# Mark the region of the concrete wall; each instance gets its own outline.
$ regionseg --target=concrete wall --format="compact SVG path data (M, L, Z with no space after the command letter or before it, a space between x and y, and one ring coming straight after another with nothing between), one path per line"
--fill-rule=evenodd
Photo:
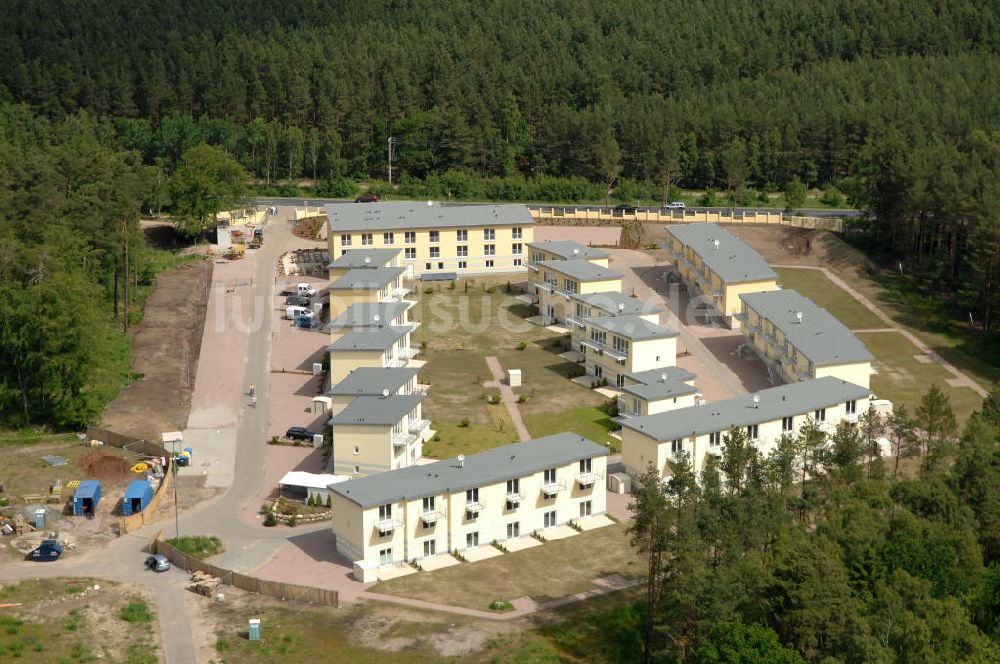
M608 211L581 209L565 206L529 206L529 213L540 223L548 225L619 225L624 221L633 221L666 224L713 222L724 224L749 224L780 225L799 228L824 229L839 232L843 231L843 220L838 218L822 218L771 212L756 212L739 210L711 212L700 212L681 210L664 211L660 210L638 210L633 214L612 213Z

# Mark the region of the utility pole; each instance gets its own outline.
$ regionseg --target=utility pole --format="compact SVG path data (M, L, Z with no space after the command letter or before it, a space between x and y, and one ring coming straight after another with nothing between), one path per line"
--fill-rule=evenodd
M391 187L392 181L392 164L394 156L393 153L393 148L395 140L393 136L388 137L388 182Z

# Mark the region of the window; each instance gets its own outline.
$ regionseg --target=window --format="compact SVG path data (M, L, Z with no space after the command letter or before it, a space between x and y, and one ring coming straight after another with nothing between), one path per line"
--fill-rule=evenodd
M589 500L580 502L579 513L581 517L586 517L592 515L592 502Z
M577 281L569 279L564 279L564 284L566 292L575 293L579 293L579 285Z
M582 474L587 474L592 472L592 459L589 458L585 459L581 459L579 462L579 472Z
M440 256L440 248L435 246L436 247L430 247L430 258L439 258Z
M822 408L818 409L814 412L814 418L816 422L826 422L826 408Z
M616 381L616 385L619 387L624 387L625 381L625 374L617 374Z
M458 268L461 269L466 269L467 267L467 262L465 261L459 261L458 264Z
M379 549L379 562L380 566L387 566L393 564L393 556L392 549L390 546L389 548Z
M599 379L603 378L603 367L600 365L595 365L594 368L594 373L595 377Z
M475 488L466 490L466 503L478 503L479 497L478 488Z
M632 412L637 415L641 414L641 402L639 398L633 398L633 405Z
M545 484L554 484L556 481L556 469L554 468L544 470L544 478L543 480Z
M390 504L379 505L379 520L382 521L390 520L392 517L392 505Z
M432 269L432 263L428 262L426 263L425 264L425 269L429 271L430 270Z
M346 255L348 252L348 250L344 249L342 249L341 252L341 256Z
M443 270L444 268L444 263L442 262L438 262L437 267L439 270Z
M513 265L516 266L521 266L522 264L522 259L518 258L515 258L513 261Z
M459 242L468 242L468 229L460 229L456 231L457 236L456 239Z
M429 243L439 243L440 239L440 235L439 231L429 231Z
M612 345L614 350L622 353L628 353L629 348L629 344L628 340L622 338L617 336L613 336L612 341Z
M416 259L416 248L405 248L405 259Z
M495 255L495 245L489 244L484 245L484 255L491 256Z
M361 234L361 242L363 246L373 246L373 234L369 233Z
M606 332L595 328L591 328L591 335L590 333L591 340L599 343L603 345L606 343Z
M495 229L484 229L484 240L490 241L495 240Z
M353 449L353 453L354 455L358 455L359 453L359 446L354 446Z
M846 414L856 414L856 402L857 401L854 400L846 402L845 406L845 410Z
M423 542L423 555L425 558L434 556L436 553L436 540L427 540Z
M519 537L519 522L515 522L507 524L507 539L511 539Z
M407 244L416 244L416 231L406 231L404 234L404 242Z
M435 508L435 497L431 496L432 497L424 497L422 500L422 511L426 513L427 512L433 512Z
M359 465L355 465L353 470L353 474L358 475L360 472L360 467Z
M782 432L792 432L794 425L794 416L782 417Z
M709 445L713 447L721 445L721 432L713 432L709 434Z
M474 548L479 546L479 533L477 532L466 533L466 548Z
M342 234L340 237L342 246L347 247L351 246L352 240L352 236L349 234Z
M468 257L468 247L465 245L461 245L457 247L457 257Z
M758 439L758 424L752 424L747 426L747 435L749 440L753 441Z
M519 494L519 479L512 479L506 481L506 493L510 495L511 494Z
M676 439L671 441L671 454L675 455L683 451L683 444L681 439Z
M520 227L513 227L512 230L512 238L515 239L522 239L522 228Z
M383 244L389 245L394 243L394 232L387 232L383 234Z
M522 253L522 244L520 243L513 243L512 246L512 254L515 255L521 255Z
M492 260L486 260L485 263L485 267L490 268L494 267L494 261Z
M557 524L556 517L556 513L553 509L553 511L548 511L543 514L543 523L545 528L553 527Z

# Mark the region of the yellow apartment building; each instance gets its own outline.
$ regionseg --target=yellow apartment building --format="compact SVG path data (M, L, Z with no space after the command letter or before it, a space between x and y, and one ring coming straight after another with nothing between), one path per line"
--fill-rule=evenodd
M606 381L608 385L620 388L627 384L627 374L675 366L678 331L671 330L638 316L601 316L582 319L583 327L576 324L571 325L572 347L579 353L587 374L597 381Z
M755 394L639 417L624 418L619 420L622 425L622 461L627 474L636 479L652 461L665 479L670 476L668 461L688 460L697 474L703 470L708 456L721 457L724 451L723 436L735 429L745 429L751 442L765 457L771 453L782 435L796 435L808 419L817 423L821 430L831 434L841 420L853 423L868 409L871 393L867 388L832 377L827 377L766 389Z
M335 258L331 255L332 260L326 267L330 281L334 281L345 275L349 271L354 269L393 268L401 266L399 258L402 253L401 249L385 248L378 249L370 248L359 248L345 251Z
M405 267L407 278L418 277L424 273L454 273L458 276L525 271L527 244L532 242L534 221L525 205L442 205L438 203L403 202L343 203L327 205L329 251L332 261L353 249L398 249L403 252L398 265Z
M412 466L422 457L422 446L431 435L430 422L422 418L421 403L426 395L418 392L404 395L359 396L329 420L332 431L332 472L339 475L365 476Z
M411 395L417 392L417 381L418 369L410 367L360 367L351 372L341 380L327 389L325 393L330 400L329 413L333 418L359 397L380 397L388 390L388 395L395 396ZM332 468L332 455L329 461L330 468Z
M327 291L329 298L329 314L331 319L340 315L352 305L358 303L372 303L402 300L410 291L402 286L402 276L406 269L402 267L382 267L378 268L357 268L349 270L329 284Z
M354 578L365 583L375 580L379 568L470 549L530 536L534 533L606 512L605 483L607 448L572 433L562 433L530 441L508 445L485 452L353 479L330 486L333 506L332 527L338 552L354 563Z
M565 323L567 314L572 315L574 311L572 296L576 294L592 294L612 291L620 293L622 284L622 274L595 264L586 259L545 261L537 263L537 280L533 284L539 312L546 324Z
M681 280L685 284L692 299L700 298L718 319L734 329L739 328L740 322L735 316L743 309L740 294L778 289L777 275L760 255L741 240L715 223L693 223L665 226L668 238L666 243L674 267Z
M398 326L366 327L352 329L335 341L327 346L330 362L329 379L331 385L335 385L356 369L362 367L406 367L419 350L410 346L411 325Z
M701 395L694 386L695 374L677 367L660 368L626 374L618 400L619 417L631 417L651 415L701 404Z
M636 316L655 324L659 323L660 313L664 310L659 305L636 298L627 296L617 291L608 291L593 293L574 293L570 294L569 310L565 316L566 325L575 325L581 328L585 326L584 319L592 317L611 316Z
M773 384L789 383L831 376L868 388L873 371L873 355L859 339L833 315L796 291L790 289L742 295L743 308L740 317L747 346L765 363Z
M528 268L537 271L539 263L547 261L564 260L586 260L602 267L608 268L610 255L608 252L572 241L562 240L547 240L528 244L529 254L530 259L526 264Z
M375 328L385 326L410 326L412 330L417 328L419 323L409 321L409 311L417 303L409 300L373 302L356 303L349 306L345 311L325 325L323 329L330 334L330 342L333 343L352 330L360 328Z

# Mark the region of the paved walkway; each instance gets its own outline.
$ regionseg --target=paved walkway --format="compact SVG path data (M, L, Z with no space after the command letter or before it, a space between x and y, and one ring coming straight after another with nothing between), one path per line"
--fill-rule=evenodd
M822 272L836 285L840 287L879 318L884 321L891 330L900 333L923 353L931 361L938 364L952 374L953 378L947 381L951 387L968 387L984 398L988 395L987 390L980 385L976 381L939 355L934 351L916 335L900 326L880 308L837 275L825 267L794 265L775 265L772 267L816 270ZM868 331L887 331L883 328L875 330L858 330L859 332Z
M608 576L591 581L598 587L587 591L538 603L529 597L521 597L511 600L514 610L505 612L497 612L443 604L404 597L388 595L367 591L358 595L362 599L396 604L415 608L496 621L507 621L521 618L536 612L549 610L614 592L645 583L645 579L627 580L617 575Z
M482 383L484 387L498 389L500 393L502 402L505 406L515 427L521 442L531 440L531 435L524 423L517 402L517 397L504 379L504 369L495 356L484 358L495 380Z

